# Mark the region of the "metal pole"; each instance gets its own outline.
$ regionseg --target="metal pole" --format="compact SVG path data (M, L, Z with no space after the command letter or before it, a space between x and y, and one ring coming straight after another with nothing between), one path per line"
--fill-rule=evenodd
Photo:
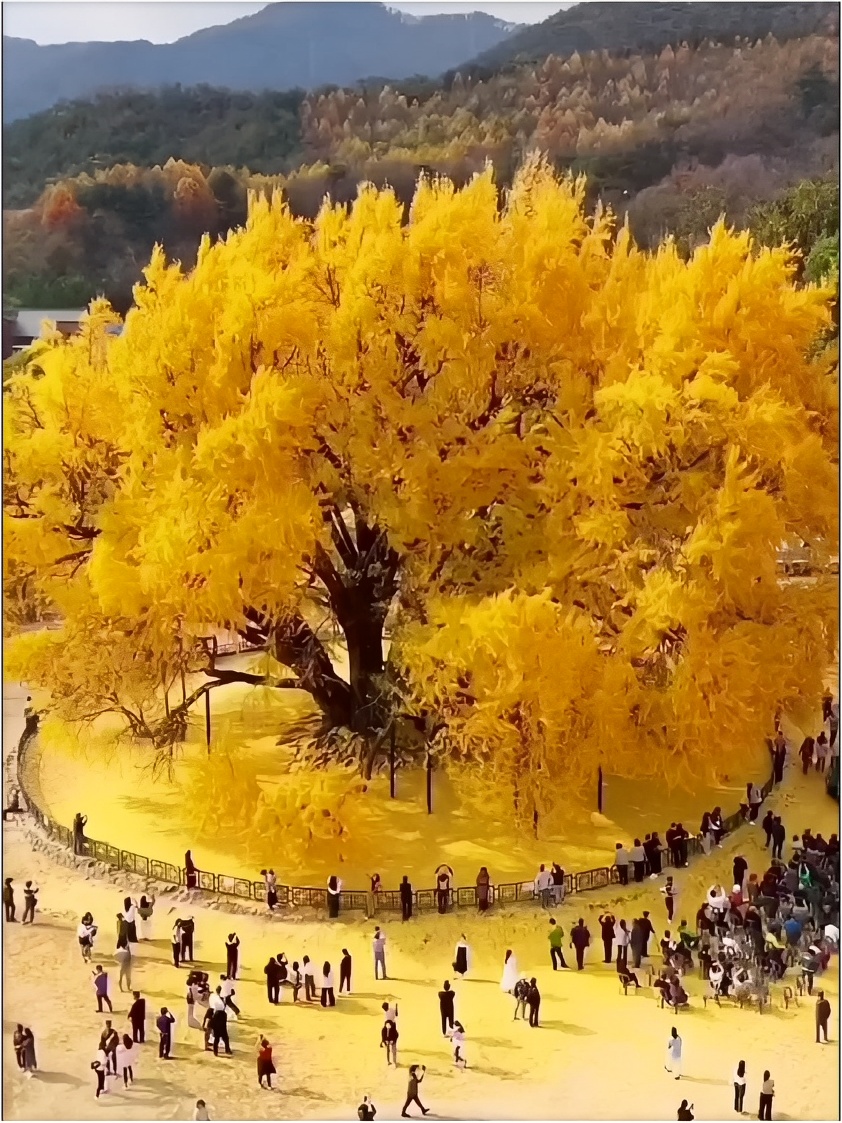
M206 734L207 751L209 757L210 756L211 734L211 723L210 698L209 690L205 692L205 698Z
M390 798L395 798L395 727L393 722L391 726L390 735Z
M166 677L164 674L162 677L162 685L164 693L165 711L167 718L169 717L170 713L169 701L168 694L168 690L166 682Z
M426 796L427 794L427 810L428 814L432 814L432 771L433 767L432 760L432 755L428 751L427 756Z
M603 808L603 774L602 767L598 766L598 789L597 796L598 812L602 814Z

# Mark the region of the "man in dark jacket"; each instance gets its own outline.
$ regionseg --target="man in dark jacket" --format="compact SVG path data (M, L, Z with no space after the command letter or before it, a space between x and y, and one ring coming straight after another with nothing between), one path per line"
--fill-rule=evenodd
M614 929L616 922L614 915L610 913L600 914L598 921L601 928L602 940L604 948L604 963L612 963L613 951Z
M278 1004L280 996L280 969L275 957L271 957L264 969L264 973L266 977L267 991L268 1000L270 1004Z
M578 971L584 969L584 957L585 949L590 945L590 933L581 917L571 932L571 944L575 950Z
M633 960L633 966L638 969L641 965L641 960L644 953L645 955L646 939L642 926L642 920L638 918L633 921L630 936L630 944Z
M780 816L774 816L771 832L773 844L772 851L772 858L782 860L783 847L785 843L786 835L786 831Z
M829 1002L825 997L824 990L818 992L818 1000L816 1006L816 1043L820 1043L820 1036L823 1032L825 1044L828 1042L828 1023L831 1012L831 1007Z
M446 980L443 984L443 989L438 994L440 1008L442 1031L442 1035L447 1037L447 1029L454 1027L454 1012L455 994L451 989L450 982Z
M156 1020L156 1025L158 1029L160 1037L159 1042L159 1059L170 1059L171 1037L172 1026L175 1020L174 1016L168 1011L167 1007L162 1007L159 1017Z
M537 984L536 978L530 978L529 989L526 996L526 1001L529 1008L529 1026L537 1028L539 1024L539 1013L541 997Z
M405 921L411 918L412 914L413 898L413 892L411 884L409 881L408 876L404 875L400 887L400 896L402 915L402 920Z
M134 1043L144 1043L145 1037L146 1003L139 992L133 992L133 1003L129 1010L128 1017L132 1027L132 1035Z
M648 957L648 942L650 938L654 936L655 932L654 927L649 917L649 911L643 911L642 917L640 921L640 924L643 935L643 944L642 957Z

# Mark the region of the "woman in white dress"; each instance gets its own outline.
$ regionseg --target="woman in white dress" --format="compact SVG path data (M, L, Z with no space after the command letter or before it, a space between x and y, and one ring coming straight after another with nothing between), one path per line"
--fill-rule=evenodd
M507 950L505 954L504 967L500 985L503 992L513 993L514 989L519 977L517 961L514 954L511 950Z

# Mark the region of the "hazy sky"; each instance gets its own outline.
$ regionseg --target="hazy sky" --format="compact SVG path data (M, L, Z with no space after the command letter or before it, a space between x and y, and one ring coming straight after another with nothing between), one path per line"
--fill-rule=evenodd
M158 43L170 42L204 27L225 23L260 10L266 3L214 1L210 2L180 2L176 0L148 0L142 3L131 0L103 0L99 2L77 2L73 0L8 0L2 4L3 34L31 39L42 44L61 43L71 41L146 39ZM518 0L466 3L429 1L425 2L392 2L388 5L418 16L432 13L483 11L513 22L530 23L538 22L571 3L547 3Z

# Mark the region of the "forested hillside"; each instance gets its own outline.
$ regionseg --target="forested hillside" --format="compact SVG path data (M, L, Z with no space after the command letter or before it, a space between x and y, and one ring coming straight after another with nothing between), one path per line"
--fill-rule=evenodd
M558 12L541 23L525 27L472 60L472 68L495 71L512 63L539 62L551 55L562 56L596 50L658 52L666 46L686 42L694 46L707 38L730 44L739 39L748 43L772 33L779 41L839 30L838 4L823 2L777 3L773 2L659 3L616 3L592 0Z
M796 239L807 254L822 240L825 259L838 229L833 181L838 169L839 40L834 34L779 41L770 36L750 44L667 47L655 54L578 53L478 79L456 74L440 85L423 80L305 93L238 95L206 88L106 97L16 124L7 131L4 159L8 210L4 213L6 293L21 303L44 306L80 303L102 290L123 308L156 240L189 267L203 231L218 237L245 219L247 190L283 187L294 212L313 218L325 193L343 202L352 199L361 179L391 184L406 204L420 171L443 172L462 183L491 159L502 189L525 154L539 148L561 169L587 173L590 192L628 216L638 240L651 245L671 231L688 252L721 213L770 240L774 231Z

